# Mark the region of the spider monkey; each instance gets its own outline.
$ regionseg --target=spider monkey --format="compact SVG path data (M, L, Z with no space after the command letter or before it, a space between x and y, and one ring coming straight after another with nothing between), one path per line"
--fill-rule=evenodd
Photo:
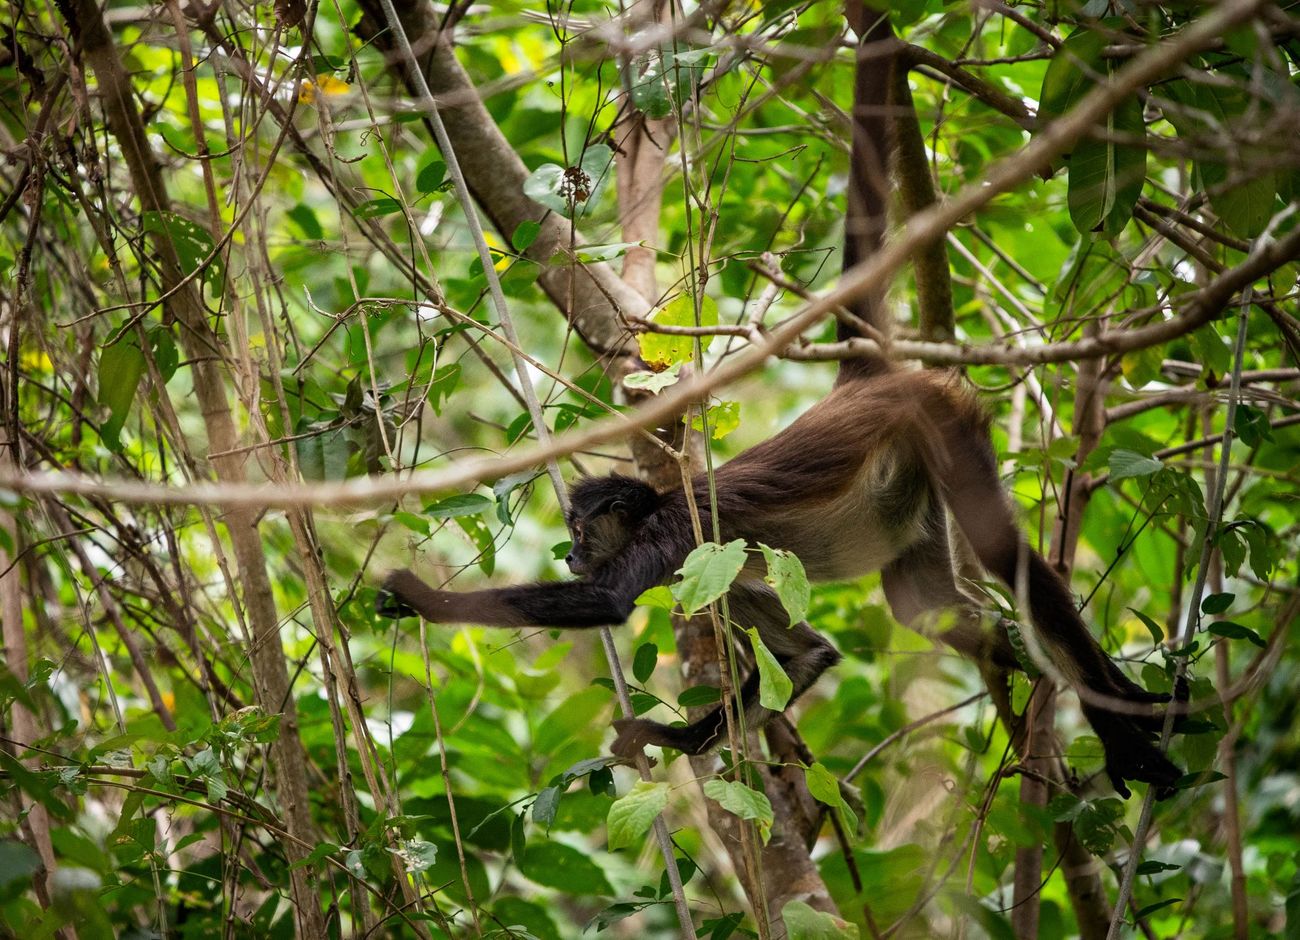
M723 542L739 538L796 553L812 580L845 580L880 570L887 601L900 622L930 632L959 651L1005 670L1019 667L1005 630L989 629L978 604L957 586L948 539L948 513L985 568L1028 599L1029 615L1051 663L1073 686L1131 704L1124 712L1109 711L1090 695L1081 707L1105 748L1106 771L1119 794L1129 796L1126 779L1150 783L1166 796L1181 773L1151 742L1160 719L1151 707L1169 697L1148 692L1127 678L1096 642L1077 613L1067 585L1021 536L998 475L985 414L952 376L898 370L881 356L843 361L834 391L783 431L715 470L716 508ZM569 567L579 579L459 593L434 589L408 570L392 571L384 581L378 609L391 617L418 614L431 621L506 626L592 627L625 621L642 591L669 581L695 544L686 492L661 493L635 478L614 475L580 480L571 490ZM857 27L860 38L844 263L849 268L876 250L883 236L887 188L883 183L889 144L885 104L892 73L892 31L884 20ZM752 556L728 594L731 616L741 626L754 627L787 673L796 699L841 657L806 621L792 626L775 592L763 582L763 561ZM715 747L725 733L724 704L682 728L640 718L617 720L613 752L626 757L651 744L697 754ZM744 681L739 698L750 728L758 727L777 714L759 705L757 670ZM853 314L884 335L883 291L872 292L854 304ZM707 513L711 499L707 480L699 475L692 482L694 501ZM860 334L852 320L840 320L840 339Z

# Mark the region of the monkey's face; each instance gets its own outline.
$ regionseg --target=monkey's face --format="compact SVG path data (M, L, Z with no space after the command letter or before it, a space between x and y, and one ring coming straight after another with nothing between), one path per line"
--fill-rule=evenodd
M643 482L624 476L612 475L608 477L582 479L572 487L569 526L573 536L572 548L565 560L574 575L582 576L590 573L616 557L631 540L640 524L658 507L659 497L653 488Z
M635 525L621 505L617 503L608 512L586 519L574 519L573 524L573 538L572 547L565 560L572 573L579 576L588 574L605 564L621 552L634 534Z

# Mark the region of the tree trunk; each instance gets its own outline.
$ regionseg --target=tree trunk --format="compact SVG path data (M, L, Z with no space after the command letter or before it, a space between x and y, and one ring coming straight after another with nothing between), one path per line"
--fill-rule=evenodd
M315 839L308 803L305 754L299 737L297 714L279 634L279 623L257 523L259 512L245 508L231 508L223 516L239 571L243 607L250 632L249 641L256 700L267 713L281 715L280 732L272 745L273 767L283 823L291 838L282 843L287 860L292 864L306 858ZM239 441L219 362L224 341L211 328L195 285L184 280L173 245L165 235L155 235L151 243L158 259L166 314L180 325L181 340L191 362L192 382L207 432L209 451L226 455L211 459L215 476L223 482L245 481L244 454L234 453ZM97 4L88 0L59 0L59 9L69 26L82 60L94 72L108 128L119 145L143 212L167 212L170 206L157 157L149 147L130 83ZM325 936L325 922L309 866L294 867L290 874L299 935L310 938Z

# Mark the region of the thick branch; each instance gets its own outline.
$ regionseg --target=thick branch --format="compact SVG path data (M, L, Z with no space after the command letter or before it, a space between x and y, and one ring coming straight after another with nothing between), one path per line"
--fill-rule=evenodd
M414 48L429 51L423 55L423 72L455 152L474 156L464 161L463 170L469 189L500 235L508 242L518 226L525 221L541 222L541 231L526 254L540 266L538 283L590 347L602 353L626 353L627 335L619 323L618 313L645 315L649 304L604 264L551 264L553 256L567 254L570 247L583 244L574 234L568 221L533 202L522 192L528 169L504 136L481 101L470 78L455 57L449 33L438 31L440 16L428 1L398 3L398 14ZM357 31L391 52L380 0L360 0L365 15Z
M1091 91L1070 114L1057 121L1019 153L997 164L981 182L968 186L951 199L918 215L877 255L845 274L838 288L808 305L772 332L766 342L738 354L710 372L678 384L632 414L614 416L556 436L549 445L526 448L504 458L468 460L444 470L414 473L404 478L373 478L287 487L201 484L184 488L132 483L102 483L72 474L13 475L0 472L0 484L19 491L97 493L130 502L169 504L202 503L267 507L377 503L409 494L438 492L498 478L557 456L588 449L625 435L630 426L650 427L718 388L749 373L796 340L803 330L843 305L845 301L897 271L918 246L943 236L955 223L1028 178L1062 152L1133 89L1163 74L1228 28L1250 17L1263 5L1263 0L1226 0L1178 35L1135 58L1108 82ZM895 341L892 355L941 363L979 363L1029 365L1110 355L1160 343L1181 335L1212 319L1238 291L1300 253L1300 230L1294 230L1225 273L1189 299L1179 317L1137 329L1066 343L1031 345L1015 349Z

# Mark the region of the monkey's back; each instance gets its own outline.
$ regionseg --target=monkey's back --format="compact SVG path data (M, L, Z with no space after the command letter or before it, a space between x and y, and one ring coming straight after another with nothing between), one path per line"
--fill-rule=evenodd
M943 447L938 425L954 419L984 427L984 418L973 398L948 377L922 372L892 372L843 383L784 431L733 458L716 472L719 517L724 540L743 538L752 546L759 542L796 552L815 581L851 578L883 567L920 539L934 519L938 497L926 467ZM702 513L708 508L708 485L702 475L693 484Z

